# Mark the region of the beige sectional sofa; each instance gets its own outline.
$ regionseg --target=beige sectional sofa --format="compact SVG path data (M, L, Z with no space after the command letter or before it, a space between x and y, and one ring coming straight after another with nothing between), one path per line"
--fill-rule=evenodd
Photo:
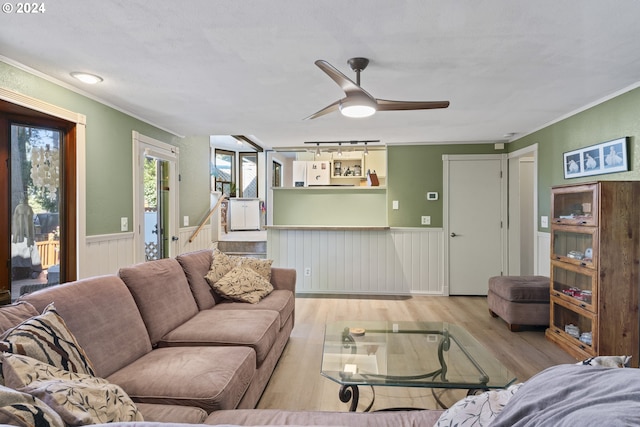
M0 333L43 312L51 303L93 365L95 375L121 387L131 399L144 418L144 422L124 423L139 426L191 424L223 425L390 425L433 425L441 411L418 411L363 414L328 412L296 412L254 409L284 349L294 325L296 272L292 269L271 268L270 281L275 290L255 305L222 299L212 291L205 277L211 266L213 254L209 249L120 269L117 275L94 277L47 288L21 297L17 305L0 307Z
M22 297L20 301L29 302L39 313L52 302L94 366L96 375L122 387L138 406L146 421L185 422L200 423L214 410L255 407L289 338L294 322L296 273L293 269L271 268L271 281L274 291L256 304L239 303L221 299L214 294L204 277L212 263L212 251L204 250L181 255L175 259L165 259L122 268L117 275L95 277L48 288Z

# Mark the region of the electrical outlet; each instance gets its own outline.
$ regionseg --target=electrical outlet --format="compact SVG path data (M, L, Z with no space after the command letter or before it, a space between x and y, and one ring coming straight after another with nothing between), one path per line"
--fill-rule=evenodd
M431 220L430 216L422 216L421 219L421 224L424 225L429 225L431 224Z
M128 218L126 217L121 217L121 231L125 232L128 231Z
M308 267L304 269L304 276L308 276L307 277L311 276L311 268Z
M183 219L183 226L185 227L189 226L189 216L184 216Z

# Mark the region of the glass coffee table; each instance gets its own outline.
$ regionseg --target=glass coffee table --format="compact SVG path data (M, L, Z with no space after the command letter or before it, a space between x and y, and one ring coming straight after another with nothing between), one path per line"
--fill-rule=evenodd
M351 400L350 411L355 411L358 404L360 386L379 386L420 387L436 389L466 389L468 395L494 388L505 388L516 381L516 377L494 357L463 328L454 324L443 322L342 321L327 323L325 331L321 374L341 385L339 395L341 401L347 403ZM434 393L437 402L441 407L445 407ZM373 406L372 402L365 411Z

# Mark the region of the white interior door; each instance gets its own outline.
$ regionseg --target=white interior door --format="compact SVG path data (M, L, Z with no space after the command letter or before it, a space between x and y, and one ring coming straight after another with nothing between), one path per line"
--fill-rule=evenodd
M443 156L444 165L445 253L445 281L450 295L487 295L488 279L493 276L501 275L506 264L506 235L504 218L506 218L506 179L501 171L506 170L506 155L479 155L477 156Z

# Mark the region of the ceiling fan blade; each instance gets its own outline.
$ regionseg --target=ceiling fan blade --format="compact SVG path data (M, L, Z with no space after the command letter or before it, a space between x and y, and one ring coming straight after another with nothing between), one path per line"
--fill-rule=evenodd
M340 86L348 97L354 94L364 94L373 100L375 99L372 96L358 85L325 60L318 60L314 63Z
M314 119L338 110L341 100L338 100L313 114L303 119L304 120Z
M442 108L446 108L450 105L449 101L431 101L427 102L411 101L396 101L390 100L376 99L378 106L378 111L389 111L412 110L437 109Z

